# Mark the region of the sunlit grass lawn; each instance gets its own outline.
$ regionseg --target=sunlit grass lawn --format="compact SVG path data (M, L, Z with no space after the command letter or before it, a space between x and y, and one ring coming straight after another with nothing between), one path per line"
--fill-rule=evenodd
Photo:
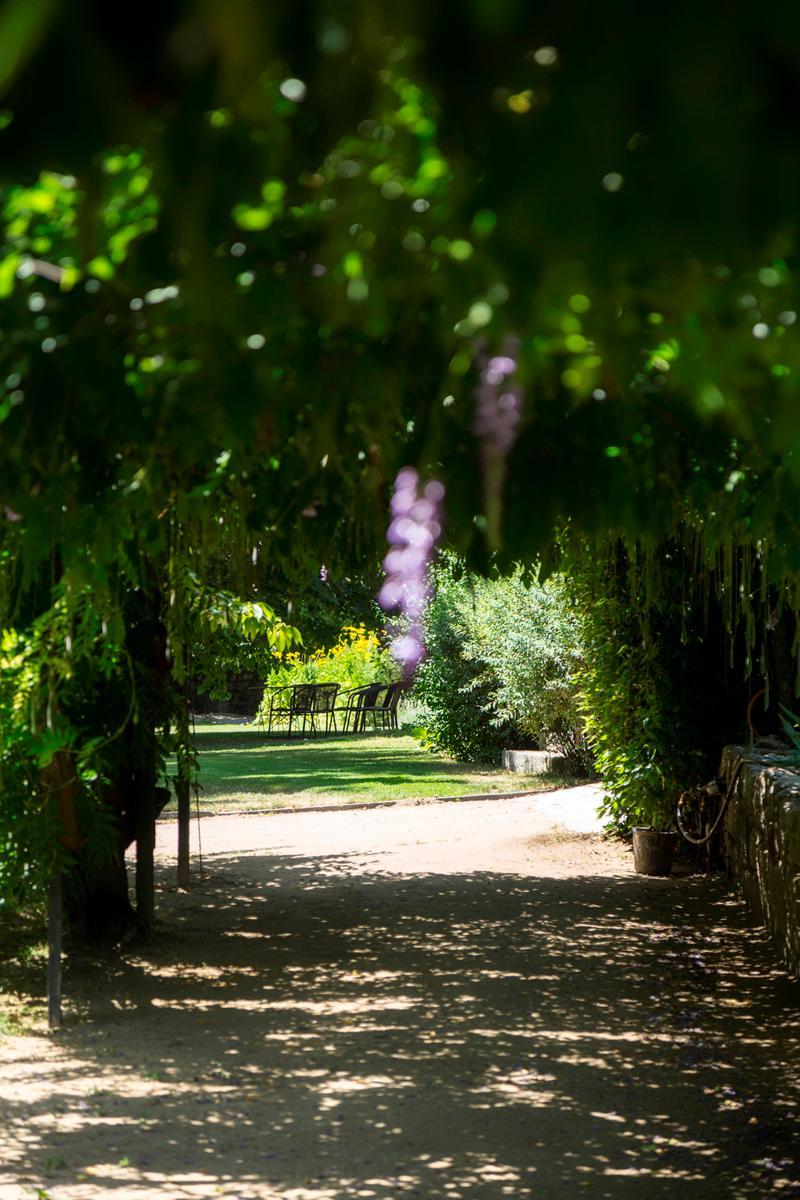
M244 726L200 726L196 730L200 764L200 809L208 811L266 810L337 803L399 800L527 790L547 790L582 781L561 774L517 775L494 768L456 762L423 749L414 737L401 734L320 737L306 740L269 741L261 730ZM166 811L175 810L173 799Z

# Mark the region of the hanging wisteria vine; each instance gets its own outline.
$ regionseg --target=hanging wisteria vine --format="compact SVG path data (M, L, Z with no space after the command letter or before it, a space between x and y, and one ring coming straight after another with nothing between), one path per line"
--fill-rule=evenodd
M420 495L418 471L406 466L396 476L391 504L392 519L387 532L387 541L391 547L383 562L386 578L377 599L386 612L396 612L400 617L390 647L392 655L402 666L406 677L412 677L425 654L423 619L429 596L428 568L442 529L442 504L445 494L444 485L436 479L426 483Z
M479 382L475 395L475 414L473 430L480 441L483 472L488 537L492 546L499 545L503 486L505 478L506 460L517 438L524 400L522 389L512 381L517 371L520 343L517 337L509 335L504 340L499 354L489 356L483 344L478 347Z

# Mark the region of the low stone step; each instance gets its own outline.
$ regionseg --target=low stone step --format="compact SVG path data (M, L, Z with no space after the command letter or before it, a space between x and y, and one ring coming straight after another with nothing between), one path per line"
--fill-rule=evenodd
M560 767L564 761L563 757L546 750L505 750L502 754L502 765L504 769L520 774L540 774Z

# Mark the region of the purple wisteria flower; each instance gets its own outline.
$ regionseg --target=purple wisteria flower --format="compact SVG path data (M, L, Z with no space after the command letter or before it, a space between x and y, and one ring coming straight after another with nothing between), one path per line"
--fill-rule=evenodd
M490 357L483 350L478 359L480 367L480 381L476 393L476 405L474 431L483 442L485 454L506 458L516 440L524 399L522 389L511 381L517 370L520 345L518 337L509 336L504 339L501 353Z
M390 645L391 654L402 665L407 678L413 674L424 656L423 618L429 597L427 569L441 532L441 506L446 490L440 481L430 480L419 495L419 474L412 467L405 467L396 476L391 505L392 519L387 532L387 541L391 547L383 562L386 578L377 598L385 611L399 613L404 619L402 629L397 632Z
M502 499L507 457L517 439L524 401L523 390L512 380L517 371L520 342L515 336L507 336L503 341L501 352L490 356L483 345L478 348L479 382L475 395L475 413L473 432L480 439L484 478L487 529L490 545L497 547L500 541Z

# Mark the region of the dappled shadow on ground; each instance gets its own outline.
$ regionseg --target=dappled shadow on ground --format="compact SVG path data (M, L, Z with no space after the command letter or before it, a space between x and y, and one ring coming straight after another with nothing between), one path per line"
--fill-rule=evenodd
M749 1197L798 1194L796 989L776 971L719 880L646 880L628 875L552 878L497 874L395 876L363 870L355 856L220 856L192 895L166 897L167 938L113 965L77 960L69 967L68 992L79 999L80 1017L58 1039L61 1057L40 1067L22 1058L8 1068L26 1082L22 1102L6 1111L1 1140L18 1178L46 1187L53 1197L220 1195L315 1200L412 1197L564 1197Z

